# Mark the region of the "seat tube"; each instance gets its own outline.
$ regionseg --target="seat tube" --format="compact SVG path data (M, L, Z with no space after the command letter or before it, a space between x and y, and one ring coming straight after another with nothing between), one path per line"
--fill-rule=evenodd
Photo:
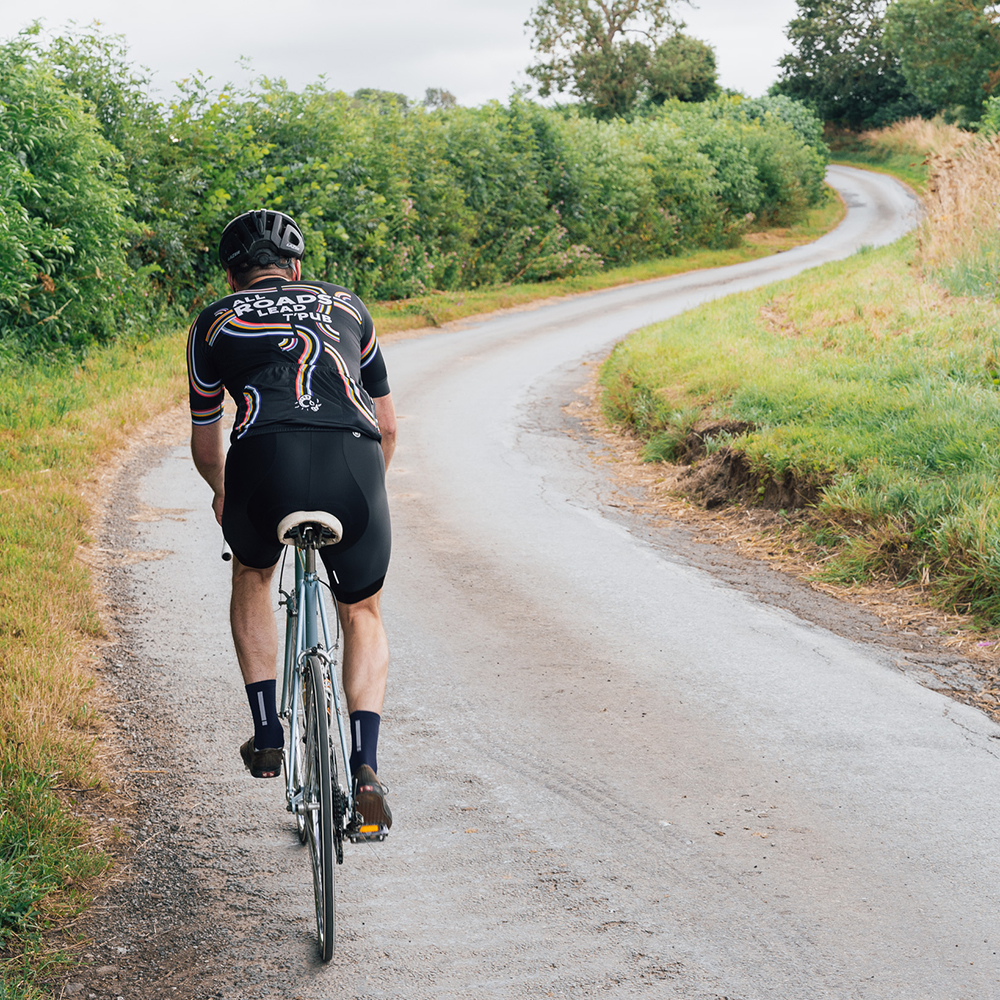
M304 615L305 625L305 641L307 649L318 646L318 625L316 608L318 595L317 593L318 585L316 574L316 549L308 548L304 550L305 564L305 577L306 583L305 592L306 596L305 607L299 609L300 615Z
M296 550L294 561L294 569L295 579L292 593L286 604L286 621L282 693L280 714L284 716L289 709L289 701L291 697L292 677L296 661L296 642L298 635L299 600L302 571L300 560Z
M286 613L286 621L282 689L280 712L282 717L286 714L291 691L291 685L295 654L295 642L298 618L297 614Z

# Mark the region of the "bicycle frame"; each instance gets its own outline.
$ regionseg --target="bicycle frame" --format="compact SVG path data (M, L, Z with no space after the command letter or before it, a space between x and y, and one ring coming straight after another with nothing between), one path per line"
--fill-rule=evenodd
M328 619L320 581L316 569L316 549L297 549L293 550L295 567L295 587L292 593L285 595L286 623L284 666L280 714L289 721L289 747L295 747L300 736L297 707L301 698L301 673L306 656L317 655L325 662L328 687L328 715L332 713L336 719L343 765L338 771L344 775L346 787L340 787L346 799L345 823L353 816L354 808L352 783L348 778L349 753L341 705L338 679L335 675L335 652L339 645L339 622L337 644L331 643ZM293 814L302 810L302 790L293 788L293 774L290 766L286 771L286 794ZM331 745L331 756L336 753Z

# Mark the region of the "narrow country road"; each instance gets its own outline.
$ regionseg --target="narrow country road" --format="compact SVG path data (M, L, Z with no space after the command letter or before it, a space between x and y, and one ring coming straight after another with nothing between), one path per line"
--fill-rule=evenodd
M316 962L309 860L291 832L280 785L247 778L237 754L249 719L227 629L228 569L218 558L219 533L184 445L149 453L133 465L109 523L109 543L132 554L111 585L124 639L109 655L107 678L121 700L120 732L132 750L131 773L121 790L136 806L130 870L91 918L92 962L116 965L113 980L78 975L90 995L127 997L364 998L672 997L717 1000L986 998L1000 996L998 832L1000 828L1000 729L979 713L918 685L895 669L877 645L853 643L714 577L673 552L659 529L607 505L606 472L563 411L598 355L631 330L719 296L775 280L902 235L917 219L914 199L891 178L833 166L828 176L850 206L845 223L818 242L768 259L597 293L384 347L401 422L400 447L389 475L395 546L384 603L393 656L379 758L397 823L384 846L350 848L338 876L338 951L329 967Z

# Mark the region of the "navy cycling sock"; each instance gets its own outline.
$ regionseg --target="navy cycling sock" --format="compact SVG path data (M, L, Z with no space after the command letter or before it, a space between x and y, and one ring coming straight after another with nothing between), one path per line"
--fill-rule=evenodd
M246 685L246 691L254 723L254 746L256 750L281 748L284 744L284 735L283 728L277 714L275 697L276 681L273 679Z
M372 712L364 711L350 712L350 723L352 738L352 748L349 764L352 775L356 774L357 770L362 765L367 763L377 775L377 746L380 724L380 715Z

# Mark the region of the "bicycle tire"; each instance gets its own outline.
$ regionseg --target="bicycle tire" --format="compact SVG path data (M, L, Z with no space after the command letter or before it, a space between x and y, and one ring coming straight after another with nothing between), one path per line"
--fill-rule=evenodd
M332 958L335 938L335 901L334 816L329 737L326 698L321 662L317 656L308 656L303 674L303 699L306 735L303 804L307 807L304 816L313 874L318 937L321 959L326 963Z
M292 789L302 796L305 781L306 739L306 714L301 696L298 702L296 714L297 720L297 738L290 747L289 756L290 760ZM308 839L308 832L305 813L301 811L296 811L294 817L297 835L301 844L306 844Z
M290 739L286 761L286 766L290 772L286 777L292 792L301 801L304 774L305 718L300 694L297 699L294 693L297 686L296 668L298 617L295 594L286 594L282 591L285 598L286 614L282 678L282 711L295 712L294 726L290 726L290 737L293 730L297 736L294 740ZM297 834L301 845L307 842L307 833L304 813L295 809L293 816Z

